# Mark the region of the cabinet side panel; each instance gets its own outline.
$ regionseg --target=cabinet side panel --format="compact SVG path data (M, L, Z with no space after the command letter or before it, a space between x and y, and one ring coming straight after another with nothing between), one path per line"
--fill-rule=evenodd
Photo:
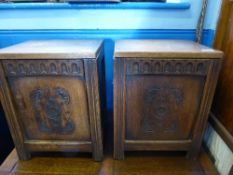
M103 145L102 136L101 121L100 102L99 83L97 61L94 59L87 59L84 61L85 69L85 74L87 91L88 101L89 113L90 123L91 135L93 150L93 156L95 160L99 161L103 159Z
M14 143L18 154L20 159L22 160L26 160L30 158L30 155L26 148L24 144L24 136L22 131L22 127L21 127L19 122L17 116L15 109L10 91L4 70L1 61L0 68L0 96L1 100L8 124Z
M210 63L211 63L209 67L206 81L203 92L203 94L197 120L195 124L193 137L192 142L192 148L188 154L187 156L194 159L198 156L202 141L206 125L210 110L212 102L216 87L218 78L222 63L222 61L221 59L217 59L215 60L211 60Z

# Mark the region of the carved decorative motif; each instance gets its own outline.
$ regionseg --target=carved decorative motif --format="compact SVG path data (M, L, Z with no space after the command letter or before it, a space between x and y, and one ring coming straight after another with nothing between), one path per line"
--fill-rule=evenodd
M142 130L144 134L153 133L159 133L164 132L169 133L176 132L176 131L178 127L178 122L179 118L176 113L175 110L179 108L183 101L184 95L182 90L178 88L168 87L170 86L166 86L164 87L154 87L145 91L144 97L145 103L143 110L144 108L144 118L142 124ZM174 104L176 105L171 108L170 104Z
M40 131L48 133L65 134L69 134L73 132L75 127L75 126L71 118L71 114L68 109L69 107L70 98L69 94L65 89L58 87L56 88L51 88L37 89L33 90L30 94L30 96L33 106L36 119L38 126Z
M205 75L207 74L208 66L208 61L206 60L166 60L147 60L149 59L143 60L135 60L129 59L131 60L127 60L127 73L128 75L147 74L182 74L201 75Z
M5 61L4 62L4 67L7 75L10 76L30 76L47 75L51 75L55 76L58 75L75 76L79 76L83 77L84 75L83 64L82 60L26 60L28 61L22 60L7 60Z

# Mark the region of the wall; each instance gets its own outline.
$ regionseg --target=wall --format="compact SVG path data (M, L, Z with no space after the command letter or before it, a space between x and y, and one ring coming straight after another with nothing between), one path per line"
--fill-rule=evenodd
M61 6L53 5L47 5L46 8L41 5L36 10L35 6L30 6L26 8L19 5L5 7L0 5L0 17L2 25L0 25L0 30L14 30L25 29L30 30L47 29L51 30L60 29L76 29L74 30L83 29L155 29L195 29L199 17L202 0L183 0L183 3L189 2L191 8L187 8L181 5L165 6L143 5L149 3L140 3L141 5L134 6L130 8L126 8L130 5L121 6L123 5L110 5L104 8L97 6L90 6L90 7L78 5L71 5L69 6L65 5ZM218 8L221 1L219 0L209 0L209 5L206 20L205 29L215 29L215 23L218 13ZM217 13L211 13L214 8Z

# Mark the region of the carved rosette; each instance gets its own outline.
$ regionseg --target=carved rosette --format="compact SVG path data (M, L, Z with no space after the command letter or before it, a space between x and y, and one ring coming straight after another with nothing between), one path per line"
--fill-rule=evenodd
M7 76L13 77L20 76L37 76L50 75L55 76L59 75L74 76L78 76L83 77L84 75L83 61L81 60L6 60L4 61L3 62L4 68L6 72Z
M156 59L151 60L145 59L147 60L129 59L126 62L127 71L127 75L152 74L170 74L199 75L206 75L208 70L208 60L183 60L181 59L171 60L165 59L167 60L154 60Z
M178 127L179 121L179 116L176 115L178 115L175 111L180 108L184 98L184 94L182 89L170 87L168 84L167 86L159 87L154 87L146 90L144 94L144 99L145 103L143 109L144 109L143 114L144 117L142 123L141 127L142 127L143 134L169 133L171 133L176 132ZM170 104L175 104L173 105L171 110L171 108Z
M72 121L71 116L71 112L70 114L69 109L70 97L68 91L62 88L58 87L54 88L51 88L47 87L49 88L37 89L33 90L30 94L30 96L32 103L36 120L38 127L41 132L43 132L51 134L69 134L73 132L75 128L74 122Z

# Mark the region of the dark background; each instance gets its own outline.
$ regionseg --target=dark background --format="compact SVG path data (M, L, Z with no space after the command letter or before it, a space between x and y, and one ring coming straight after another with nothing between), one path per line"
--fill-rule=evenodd
M1 104L0 107L0 165L4 160L14 147L13 144L11 136L9 132L9 131L5 117Z

